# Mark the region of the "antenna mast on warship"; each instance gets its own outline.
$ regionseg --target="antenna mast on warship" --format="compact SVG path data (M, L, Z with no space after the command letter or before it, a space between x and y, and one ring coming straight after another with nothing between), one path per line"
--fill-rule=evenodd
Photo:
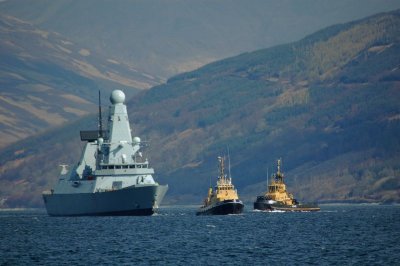
M98 121L99 119L98 123L99 131L98 135L101 139L103 136L103 131L102 120L101 103L101 94L100 89L98 93L99 111L99 116Z

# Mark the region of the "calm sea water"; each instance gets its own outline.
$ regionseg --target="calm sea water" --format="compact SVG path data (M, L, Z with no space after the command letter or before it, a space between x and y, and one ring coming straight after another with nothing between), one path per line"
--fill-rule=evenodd
M226 264L245 265L400 265L400 206L342 205L322 206L322 211L315 213L276 213L254 212L248 207L242 215L217 216L195 216L196 206L178 206L161 208L160 214L148 217L48 217L44 210L0 211L0 265L93 265L97 264L128 265L210 265Z

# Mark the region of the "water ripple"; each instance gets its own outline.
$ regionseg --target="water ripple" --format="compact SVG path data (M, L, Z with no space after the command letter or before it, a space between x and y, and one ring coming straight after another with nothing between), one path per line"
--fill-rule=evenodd
M321 212L313 213L272 213L247 211L242 215L218 216L195 216L196 208L183 206L160 209L160 214L148 217L49 217L42 211L29 210L0 212L1 243L0 248L0 265L54 264L59 265L92 265L96 264L109 265L216 265L221 264L244 265L335 265L339 264L364 265L400 265L400 224L398 220L400 213L400 206L323 206Z

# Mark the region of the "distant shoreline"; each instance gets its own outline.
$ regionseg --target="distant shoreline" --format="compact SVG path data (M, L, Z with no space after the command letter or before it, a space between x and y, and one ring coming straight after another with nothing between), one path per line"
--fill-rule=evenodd
M321 206L376 206L400 206L400 203L395 202L391 203L379 202L342 202L338 201L336 202L329 202L317 203ZM42 212L46 213L46 212L45 208L37 207L39 208L26 208L21 207L17 208L0 208L0 212L14 212L27 211ZM160 209L179 208L197 208L202 204L169 204L165 205L161 205ZM250 209L251 206L252 208L252 202L245 202L246 209Z

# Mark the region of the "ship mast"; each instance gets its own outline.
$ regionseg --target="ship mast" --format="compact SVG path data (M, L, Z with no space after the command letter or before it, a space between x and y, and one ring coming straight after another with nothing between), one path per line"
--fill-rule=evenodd
M98 137L101 138L103 137L103 131L102 120L101 103L101 93L99 89L99 99L98 97L99 105L99 113L98 124L99 130Z
M280 175L281 174L280 169L281 159L278 159L277 164L277 174Z
M224 179L222 180L226 179L224 177L224 158L220 156L218 157L219 163L219 169L220 167L219 171L220 171L219 175L219 179Z
M275 181L278 181L282 183L284 182L283 180L284 176L282 172L281 171L281 163L282 159L280 157L277 161L277 172L275 177Z
M228 176L230 180L231 178L231 170L230 157L229 148L227 145L228 157Z

